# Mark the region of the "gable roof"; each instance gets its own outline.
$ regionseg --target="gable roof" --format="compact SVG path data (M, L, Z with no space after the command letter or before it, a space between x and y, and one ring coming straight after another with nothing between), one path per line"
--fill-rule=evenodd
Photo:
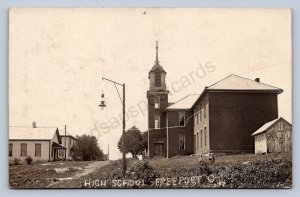
M62 138L64 137L69 138L67 137L72 138L75 140L79 140L77 138L72 135L68 133L66 134L68 135L65 135L63 134L59 136Z
M281 93L283 90L279 88L272 86L246 78L233 74L232 74L215 83L210 86L206 87L207 90L257 90L274 91L278 93Z
M291 125L291 124L281 117L279 118L278 118L266 123L252 134L252 136L259 135L257 134L263 133L277 122L282 119L283 120L289 124Z
M206 93L210 91L242 91L240 92L245 91L257 92L255 91L264 92L273 92L279 94L283 92L283 90L279 88L272 86L253 80L233 74L230 75L209 86L206 86L199 97L196 101L192 107L198 103L198 101L205 97Z
M190 94L176 102L172 105L166 108L166 110L176 110L187 109L191 109L194 104L198 98L199 98L200 94Z
M9 140L52 140L55 134L58 134L58 138L60 142L60 138L58 129L54 127L38 127L34 128L30 126L26 127L27 126L12 126L10 127L9 128Z

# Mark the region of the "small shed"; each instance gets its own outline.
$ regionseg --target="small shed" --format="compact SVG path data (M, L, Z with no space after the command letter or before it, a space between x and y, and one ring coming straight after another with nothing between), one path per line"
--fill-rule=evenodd
M281 117L279 118L266 123L251 135L254 136L255 142L255 154L265 153L290 152L292 151L292 142L291 137L292 125L287 121L283 118Z

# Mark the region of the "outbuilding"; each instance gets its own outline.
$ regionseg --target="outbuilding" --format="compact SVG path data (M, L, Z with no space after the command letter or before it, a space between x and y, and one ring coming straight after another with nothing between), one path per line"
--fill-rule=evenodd
M272 121L266 123L251 135L254 136L255 140L255 154L266 153L292 152L292 141L291 137L292 133L292 125L287 121L284 118L280 117L280 118L272 120Z

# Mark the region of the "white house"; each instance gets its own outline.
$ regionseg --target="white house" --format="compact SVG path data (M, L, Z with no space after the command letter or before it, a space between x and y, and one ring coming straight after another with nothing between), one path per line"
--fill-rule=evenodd
M69 134L65 134L67 135L60 135L61 137L61 145L65 147L67 149L61 149L59 152L59 156L60 158L64 158L68 160L72 160L73 158L73 153L72 148L76 142L78 140L75 137Z
M23 162L27 156L31 156L33 158L33 162L48 161L53 161L59 159L59 155L58 154L59 150L65 149L65 147L61 145L61 139L58 128L50 127L37 127L35 122L33 122L32 127L28 126L9 126L9 160L11 161L18 157Z

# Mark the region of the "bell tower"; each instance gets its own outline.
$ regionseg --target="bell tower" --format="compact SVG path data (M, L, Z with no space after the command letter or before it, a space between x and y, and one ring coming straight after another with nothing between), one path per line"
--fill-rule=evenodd
M166 73L163 68L159 63L158 56L158 43L156 40L156 56L155 65L154 65L149 73L150 86L150 90L166 90L166 86L165 79Z
M166 114L165 110L168 106L168 96L169 92L166 88L166 80L165 82L166 73L162 66L159 64L158 55L158 43L156 40L156 56L155 63L151 70L150 70L148 78L150 83L149 90L147 91L148 107L148 117L149 139L148 141L149 145L149 157L158 156L156 155L162 156L166 156L166 129L164 129L166 126Z

